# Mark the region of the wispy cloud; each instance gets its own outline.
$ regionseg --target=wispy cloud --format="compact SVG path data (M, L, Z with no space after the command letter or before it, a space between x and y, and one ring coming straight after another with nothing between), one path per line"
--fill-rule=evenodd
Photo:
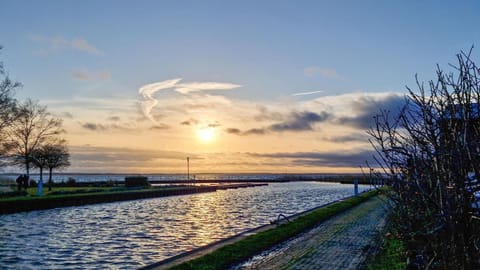
M173 79L160 82L153 83L142 86L138 91L145 99L142 104L142 110L145 116L151 120L152 122L157 123L151 113L152 109L158 104L158 100L152 96L157 92L164 89L170 89L176 85L182 78L176 78L178 79Z
M230 83L208 82L192 82L190 83L182 83L177 85L174 89L175 91L180 93L182 94L186 94L194 92L209 90L228 90L238 88L242 86L240 85Z
M75 49L93 54L103 54L101 51L91 44L84 39L80 38L75 38L70 41L70 43L71 47Z
M334 79L339 79L343 78L338 73L336 69L332 68L328 68L313 66L309 66L311 67L306 67L304 70L304 75L308 76L309 77L320 76L325 78Z
M154 107L158 104L158 100L154 96L155 93L161 90L171 89L172 90L185 95L195 92L211 90L229 90L241 87L241 85L234 84L230 83L212 82L201 82L179 83L183 80L180 77L175 79L167 80L159 82L148 84L141 87L138 91L145 99L142 104L142 110L145 116L151 120L152 122L156 122L151 113Z
M86 70L77 70L73 72L72 71L72 76L75 80L84 81L106 80L110 79L111 75L109 71L103 70L104 71L93 72Z
M78 38L68 39L61 36L50 37L39 35L31 35L30 39L44 46L41 50L42 54L47 54L53 52L64 50L74 50L96 55L103 55L103 52L83 38Z
M324 92L323 90L319 90L319 91L301 92L292 94L292 96L297 96L310 95L319 93L323 93Z

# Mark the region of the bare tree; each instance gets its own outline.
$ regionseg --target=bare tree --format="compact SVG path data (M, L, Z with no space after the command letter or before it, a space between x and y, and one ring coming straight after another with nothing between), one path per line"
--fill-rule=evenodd
M16 101L13 97L15 90L21 87L20 83L11 80L5 70L2 62L0 62L0 148L0 155L5 154L7 149L3 148L7 136L6 135L5 128L10 125L15 118L16 114ZM3 48L0 46L0 50Z
M32 161L32 154L42 146L48 143L52 143L58 140L58 135L64 132L61 119L52 117L47 111L46 106L41 106L38 102L27 99L26 101L18 106L18 115L16 119L8 128L8 133L9 139L7 144L10 149L13 160L13 164L19 165L25 168L28 176L29 174Z
M41 151L45 158L45 167L49 169L49 174L48 185L50 190L53 183L52 177L53 169L61 169L70 166L70 155L68 149L64 140L61 141L54 144L47 144L41 147Z
M395 203L393 215L395 225L406 245L410 259L409 269L480 269L480 209L478 205L480 198L480 190L477 182L480 177L480 70L472 60L470 52L457 54L458 66L453 66L454 72L447 74L437 67L437 77L426 86L417 80L417 91L408 88L407 103L399 115L392 115L387 111L382 111L376 118L376 126L369 130L372 139L372 143L378 154L377 159L380 169L379 174L388 176L387 184L391 187L390 199Z
M39 169L39 189L40 187L39 194L41 195L43 191L40 189L43 189L43 171L45 167L46 169L48 156L46 154L43 147L39 147L35 149L34 148L30 156L31 162L35 167ZM51 190L50 187L49 190Z

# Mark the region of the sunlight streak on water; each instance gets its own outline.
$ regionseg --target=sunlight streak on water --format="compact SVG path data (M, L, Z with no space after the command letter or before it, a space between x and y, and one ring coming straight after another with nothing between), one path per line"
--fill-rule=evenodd
M353 191L352 185L347 185L305 182L271 184L261 187L225 190L210 193L149 199L46 210L6 215L0 215L0 269L133 269L162 260L210 243L268 223L276 218L279 213L290 215L351 195Z

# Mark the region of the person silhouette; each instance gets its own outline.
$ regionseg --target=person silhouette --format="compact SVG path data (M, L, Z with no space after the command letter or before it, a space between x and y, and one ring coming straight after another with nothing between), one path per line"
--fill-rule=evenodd
M29 177L28 175L24 175L23 178L23 186L25 191L27 191L28 185Z
M16 179L17 186L17 190L20 191L21 191L23 183L23 175L19 175Z

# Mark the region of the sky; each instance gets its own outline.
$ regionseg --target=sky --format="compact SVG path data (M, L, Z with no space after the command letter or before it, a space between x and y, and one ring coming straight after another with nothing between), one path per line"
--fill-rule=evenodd
M195 173L333 173L356 172L373 160L374 151L368 140L367 129L373 125L373 117L381 109L397 110L403 103L407 85L415 90L415 74L422 81L434 80L436 67L451 71L450 63L456 63L456 54L480 43L479 25L480 1L346 1L112 1L42 1L0 0L0 57L10 77L24 84L16 93L17 100L34 99L46 106L54 116L63 119L72 162L67 172L144 173L182 173L186 171L186 157L190 157L190 172ZM478 60L479 49L473 48L473 58Z

